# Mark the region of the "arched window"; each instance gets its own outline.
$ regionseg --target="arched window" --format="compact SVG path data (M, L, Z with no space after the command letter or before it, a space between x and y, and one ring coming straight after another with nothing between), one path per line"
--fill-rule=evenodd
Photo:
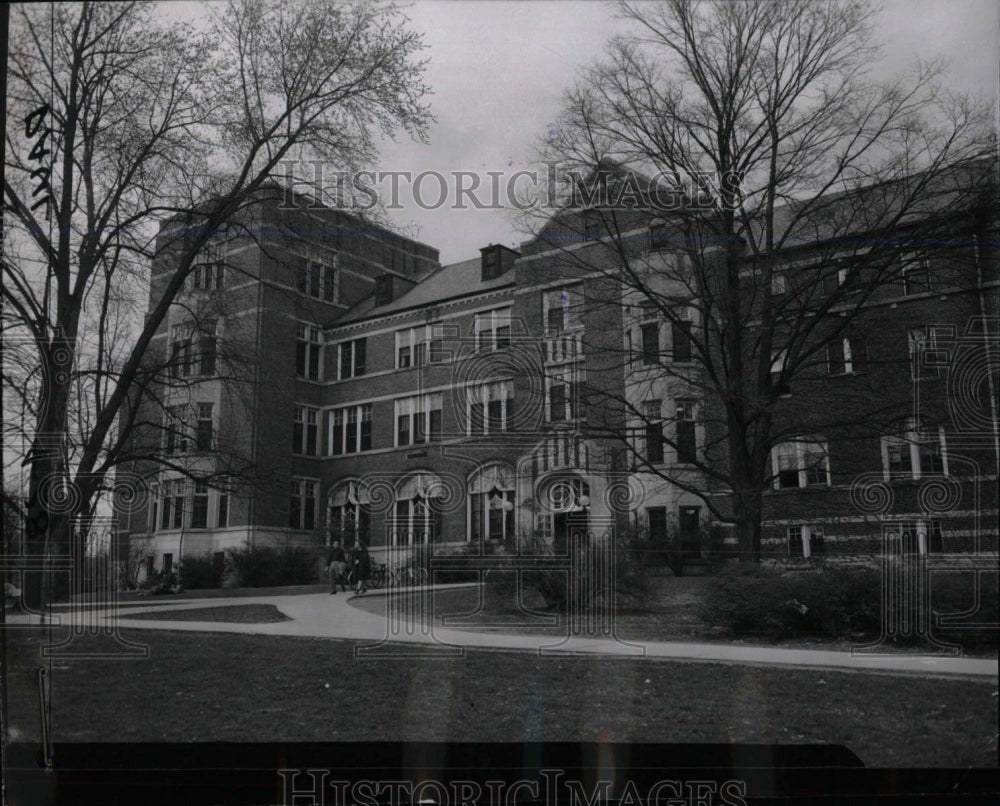
M515 474L512 467L504 464L496 463L478 469L471 475L467 486L468 494L469 529L468 538L472 542L512 540L515 535Z
M344 545L356 545L359 541L367 544L370 536L370 499L367 488L357 480L349 480L340 483L331 490L328 499L328 529L331 539L339 539Z
M441 508L439 499L445 495L445 488L439 478L433 473L422 471L407 476L398 486L396 496L395 515L391 530L391 545L426 544L430 542L439 542L443 540Z

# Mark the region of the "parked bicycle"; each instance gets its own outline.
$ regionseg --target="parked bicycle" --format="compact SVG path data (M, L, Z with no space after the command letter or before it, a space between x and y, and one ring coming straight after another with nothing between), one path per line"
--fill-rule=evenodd
M372 569L371 576L367 583L368 587L375 588L381 588L386 584L388 576L387 566L384 562L380 564L374 564ZM349 587L354 587L357 580L357 572L356 568L352 568L347 575L348 583Z

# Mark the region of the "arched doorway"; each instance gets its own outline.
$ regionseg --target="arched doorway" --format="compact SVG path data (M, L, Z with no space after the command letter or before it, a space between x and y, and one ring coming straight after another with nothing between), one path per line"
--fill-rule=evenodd
M428 471L418 471L404 478L397 486L393 523L390 532L392 546L406 546L419 545L442 541L444 537L442 530L442 511L440 501L446 494L446 489L438 476Z

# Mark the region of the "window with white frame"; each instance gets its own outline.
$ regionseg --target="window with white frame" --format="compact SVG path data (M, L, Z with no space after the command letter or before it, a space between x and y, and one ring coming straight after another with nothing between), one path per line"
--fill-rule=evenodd
M691 334L694 316L693 310L685 305L676 312L677 320L671 323L671 339L672 361L680 363L692 361L692 349Z
M185 421L188 410L187 406L175 405L166 407L164 413L164 450L167 455L174 455L180 453L187 453L190 447L190 439L187 425Z
M319 409L313 407L297 405L294 410L293 433L293 441L292 452L299 455L314 456L319 456Z
M822 526L810 525L788 526L786 531L788 552L789 556L799 556L807 558L811 556L825 553L825 547L824 530Z
M513 382L509 380L500 380L466 388L468 435L476 435L502 432L507 430L509 419L513 413Z
M867 348L863 337L858 334L852 334L851 336L839 337L831 340L826 347L826 360L828 374L834 375L841 374L850 374L862 371L867 368Z
M576 399L578 384L575 374L571 371L547 375L546 381L546 414L549 422L563 422L572 419L577 416L577 403Z
M847 267L840 267L836 269L825 269L822 278L822 291L825 296L830 296L834 294L845 284L847 276Z
M328 427L330 455L348 454L371 450L372 446L372 426L373 404L368 403L338 408L328 413Z
M194 359L192 343L192 329L190 324L171 326L171 341L170 376L175 379L191 377L194 371Z
M912 380L935 378L939 377L939 369L935 366L928 366L927 354L937 349L936 333L933 328L915 328L909 330L907 335L908 353Z
M198 347L199 359L199 376L204 377L215 376L217 359L217 333L219 325L217 320L212 319L203 321L199 329Z
M428 345L430 333L426 324L421 326L404 329L396 332L396 369L403 369L422 366L427 363Z
M201 480L195 480L193 487L190 528L195 529L203 529L208 527L208 517L209 489L207 481Z
M315 528L318 481L313 479L292 478L290 486L289 527L293 529L310 530Z
M321 258L311 253L305 258L299 258L296 274L296 289L301 293L326 302L336 302L338 297L338 276L339 256L335 253L328 257Z
M675 425L676 433L676 444L677 462L682 463L693 463L697 461L696 448L696 402L692 400L677 400Z
M422 444L426 442L439 441L442 435L442 393L431 393L394 400L396 431L396 447L402 447L412 444Z
M785 273L774 272L771 279L770 292L773 296L781 295L787 293L787 279Z
M790 395L790 386L786 376L787 356L787 350L772 350L770 377L772 389L774 393L780 396L786 396Z
M229 526L229 515L230 493L224 490L218 493L217 499L216 524L218 528L225 528Z
M172 479L163 482L163 496L160 514L160 528L164 530L181 529L183 524L185 485L185 479Z
M507 307L477 314L474 321L475 341L477 352L487 352L504 349L510 346L511 340L511 307Z
M204 248L199 262L195 264L189 276L189 286L191 290L222 290L225 286L225 245L218 241L210 241Z
M645 458L648 464L661 464L664 460L664 426L662 420L662 401L658 399L643 402L643 416L645 428Z
M196 450L203 452L212 450L213 446L214 424L214 404L210 402L198 402L196 406L197 415L195 441L195 446Z
M150 486L151 493L149 501L149 517L150 531L155 532L159 527L159 522L158 518L160 505L161 489L159 484L155 483Z
M932 292L932 280L928 253L924 250L909 250L901 253L900 258L902 266L902 283L904 296Z
M346 342L342 342L337 345L338 371L338 379L342 380L364 375L366 371L366 339L362 338Z
M370 525L371 515L370 496L368 490L355 479L339 483L331 492L328 501L328 515L327 524L332 533L341 536L344 543L356 545L359 541L366 544L370 537Z
M578 329L583 327L583 318L584 308L583 301L582 284L569 285L543 293L543 317L546 334L550 335Z
M401 483L397 491L391 540L391 545L418 545L443 540L441 499L444 489L439 479L431 473L419 472L410 475Z
M883 537L890 553L906 555L924 555L930 553L941 553L943 549L943 536L940 521L933 519L919 519L883 522Z
M830 486L831 482L828 451L824 440L802 439L779 444L772 450L772 460L774 476L774 486L779 489L794 488L802 488L812 486Z
M883 470L885 479L918 479L922 476L948 474L945 430L942 425L935 428L919 428L912 419L901 433L885 435L882 439L882 448Z
M307 380L320 380L321 376L323 336L319 328L298 323L296 330L296 375Z
M654 365L658 363L660 359L660 327L658 322L652 322L640 324L640 331L642 346L642 365Z
M468 539L475 544L484 541L501 541L513 538L515 534L515 486L513 469L503 464L493 464L482 468L472 475L467 485L468 493L469 532Z

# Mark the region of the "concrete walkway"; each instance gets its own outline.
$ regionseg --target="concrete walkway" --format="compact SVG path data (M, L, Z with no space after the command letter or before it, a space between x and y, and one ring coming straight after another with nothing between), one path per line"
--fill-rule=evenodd
M357 650L360 656L422 655L459 656L465 648L523 651L562 656L569 654L603 657L661 659L904 674L949 675L991 679L998 678L998 661L991 659L922 656L915 654L862 655L838 651L679 642L617 640L612 637L549 636L479 632L430 626L430 620L407 616L390 619L384 615L367 612L350 602L358 597L350 593L331 595L325 593L231 598L214 598L148 605L119 607L117 617L101 610L75 610L59 617L59 622L124 628L328 638L362 642ZM271 623L238 623L129 619L128 614L173 611L252 604L273 605L291 620ZM7 616L8 625L29 622L26 616ZM366 593L365 598L387 594L385 589Z

